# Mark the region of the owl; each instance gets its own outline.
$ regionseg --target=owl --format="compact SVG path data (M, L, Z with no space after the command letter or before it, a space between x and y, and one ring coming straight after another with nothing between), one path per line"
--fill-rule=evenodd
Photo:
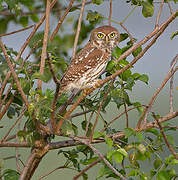
M102 73L105 69L108 61L110 58L112 53L112 49L118 44L120 37L119 33L118 33L117 29L111 26L102 26L93 30L91 33L89 42L85 45L83 49L81 49L77 55L72 59L70 64L67 69L62 78L60 81L60 88L58 96L65 92L75 89L81 90L83 89L90 88L96 85L98 78Z

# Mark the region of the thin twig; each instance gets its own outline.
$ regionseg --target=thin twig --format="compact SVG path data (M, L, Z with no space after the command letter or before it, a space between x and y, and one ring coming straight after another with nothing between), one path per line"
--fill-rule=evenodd
M155 27L159 27L159 22L162 10L164 4L164 0L162 0L160 6L158 14L156 18Z
M12 87L12 82L9 86L3 99L0 103L0 112L1 110L1 109L4 103L7 98L10 91Z
M170 96L169 100L170 104L169 106L170 112L173 112L173 86L174 76L172 76L170 80ZM171 63L171 65L172 69L173 69L178 60L178 54L177 54Z
M107 124L101 131L102 132L104 132L111 124L117 120L126 113L124 109L124 112L120 113L119 115L109 122ZM128 112L135 109L139 107L140 107L144 106L142 105L138 106L135 106L127 109L127 113Z
M75 176L74 176L73 180L76 180L83 174L88 170L94 166L101 161L101 158L99 158L87 166L82 170L79 172L81 173L79 173Z
M130 39L133 44L136 42L135 38L133 38L133 36L131 34L123 24L122 22L120 23L119 23L122 28L126 31Z
M72 59L75 57L77 46L80 32L82 20L83 15L85 6L86 0L83 0L82 3L80 14L78 21L78 23L75 39L73 49L72 55Z
M40 20L35 26L33 30L30 34L28 38L27 38L25 42L22 46L16 58L16 60L19 60L26 47L27 47L30 41L38 29L41 25L45 19L46 18L46 14L44 14ZM51 3L50 9L51 8L55 5L55 4L57 0L53 0Z
M169 71L161 84L156 91L152 97L150 101L147 105L143 112L142 113L137 124L137 128L140 128L141 127L141 123L145 115L144 123L146 122L147 116L146 114L148 114L148 112L151 108L152 105L156 99L156 98L160 92L164 87L168 81L174 74L177 70L177 67L174 71L173 69L172 71L173 67L172 65Z
M108 88L104 95L104 96L101 102L96 115L96 119L91 132L90 137L90 142L92 142L92 138L94 133L94 131L98 122L98 119L103 105L107 97L109 92L110 92L111 88L112 87L115 80L116 79L113 79Z
M28 104L29 104L26 96L24 92L18 79L18 77L14 70L13 66L9 58L6 50L5 47L2 42L0 38L0 45L4 54L6 60L9 68L11 72L15 82L16 82L16 83L18 90L20 93L24 102L25 102L26 106L28 106Z
M178 160L178 156L168 141L168 140L161 125L161 124L158 119L154 112L152 112L152 114L158 125L161 133L163 137L168 148L175 158Z
M173 14L173 10L171 6L169 1L167 1L168 6L170 11L170 14Z
M0 37L5 36L11 35L16 33L24 31L33 27L35 25L32 25L25 28L21 29L19 29L19 30L8 33L0 34Z
M125 100L124 101L124 107L126 118L126 127L129 128L129 123L128 112Z
M21 113L15 122L9 129L5 136L2 138L1 142L7 141L6 140L8 136L12 130L16 125L16 124L22 120L23 116L27 109L28 108L24 107Z
M43 179L43 178L48 176L57 170L66 168L66 166L60 166L56 168L44 175L37 179L39 180Z
M46 52L47 48L48 36L49 30L49 26L50 10L50 0L46 0L46 20L45 29L43 41L43 44L41 56L40 72L41 76L42 74L43 76L45 65ZM38 81L38 89L40 89L41 91L42 87L42 81L40 78Z
M105 163L115 174L123 180L127 180L124 176L117 171L111 164L104 156L103 154L94 147L92 146L88 140L77 138L79 137L72 137L73 139L78 141L86 145L92 149L92 151L96 153Z
M64 20L67 15L72 7L74 0L71 0L68 7L66 9L63 16L62 16L58 22L58 23L55 29L49 39L51 40L49 41L52 41L54 37L57 33L58 32L60 27Z
M90 115L86 125L85 132L84 136L87 136L88 131L89 127L89 125L94 114L94 111L92 111L92 113Z
M109 13L109 24L111 27L111 23L112 11L112 0L110 0L110 4Z

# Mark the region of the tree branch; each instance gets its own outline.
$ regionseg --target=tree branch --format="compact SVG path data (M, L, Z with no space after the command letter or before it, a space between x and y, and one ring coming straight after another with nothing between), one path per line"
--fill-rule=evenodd
M50 10L50 0L46 0L46 18L45 31L44 33L43 44L41 58L40 69L40 73L42 76L44 72L45 64L46 52L48 39L49 27ZM42 81L40 78L38 81L38 89L42 89Z
M83 0L82 3L80 14L78 21L78 24L76 34L73 48L72 59L75 57L77 46L80 32L82 20L83 15L85 6L86 0Z

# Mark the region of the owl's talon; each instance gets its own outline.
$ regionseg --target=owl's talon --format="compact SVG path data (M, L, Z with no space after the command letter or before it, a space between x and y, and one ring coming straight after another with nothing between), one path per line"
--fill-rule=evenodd
M88 89L84 89L83 92L83 96L87 96L88 92Z
M102 80L97 80L94 86L92 87L95 89L99 87L100 87L101 83Z

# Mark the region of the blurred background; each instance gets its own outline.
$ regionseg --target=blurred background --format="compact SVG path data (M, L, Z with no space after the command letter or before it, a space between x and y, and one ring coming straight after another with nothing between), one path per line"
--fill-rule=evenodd
M169 70L170 64L173 59L178 52L178 40L176 36L172 41L170 38L173 32L177 30L178 24L177 20L174 20L157 41L149 50L134 66L134 71L143 74L147 74L149 77L149 84L147 85L142 82L138 82L133 91L129 93L132 101L138 101L144 104L147 104L156 90L160 85ZM154 29L156 16L158 12L160 3L155 4L155 9L153 17L149 18L144 18L141 12L141 7L137 7L133 13L124 23L125 26L137 41L141 40ZM56 150L48 153L46 157L43 159L33 177L32 180L36 180L40 176L57 167L62 165L62 156L57 155L58 150ZM113 0L112 20L119 22L123 21L123 20L134 7L124 2L126 1ZM163 116L169 112L169 87L167 84L157 98L153 108L156 112ZM30 33L31 29L8 36L2 38L3 42L9 47L13 48L14 50L19 51L21 47ZM59 170L43 179L50 180L58 180L64 178L68 180L72 179L73 175L78 173L74 171L65 169L67 170ZM107 18L109 10L109 2L107 1L98 6L96 5L90 4L86 6L85 11L84 19L86 18L87 10L97 11ZM113 104L107 108L107 113L103 114L103 116L106 120L114 118L118 113L117 107ZM176 90L176 85L178 88L178 75L175 73L174 84L174 108L178 110L178 90ZM15 155L15 148L1 148L0 157L6 157L10 154ZM160 23L166 20L170 16L169 7L165 4L160 19ZM95 167L88 171L89 176L89 180L94 180L100 166L99 164ZM135 126L138 115L136 111L132 111L129 115L131 122L129 122L131 126ZM13 120L9 120L3 119L2 122L7 128L3 128L0 132L0 138L8 128ZM5 161L4 168L16 168L15 161L14 159ZM8 32L9 32L22 28L11 22L8 27ZM124 117L112 125L120 126L121 129L125 127L125 122ZM50 18L50 28L54 29L57 23L56 18ZM19 151L21 152L24 162L27 157L29 149L24 149ZM112 25L120 31L118 32L124 33L124 30L117 24L112 22ZM176 118L171 121L174 125L178 125L178 119ZM67 20L74 16L74 13L68 13ZM74 18L78 18L80 11L76 10ZM64 6L68 6L69 0L63 0ZM24 57L29 53L28 47L23 55ZM170 2L174 10L176 9L176 5L172 2ZM66 32L72 30L71 26L67 26ZM108 20L104 20L102 24L98 25L108 24ZM50 81L50 87L55 87L54 83ZM96 145L100 150L105 151L101 146ZM121 47L125 45L124 42L117 46ZM79 118L75 120L80 122L81 122ZM41 27L42 30L44 28L44 24ZM45 87L49 87L48 83ZM30 59L33 60L33 55ZM176 131L174 135L176 137Z

